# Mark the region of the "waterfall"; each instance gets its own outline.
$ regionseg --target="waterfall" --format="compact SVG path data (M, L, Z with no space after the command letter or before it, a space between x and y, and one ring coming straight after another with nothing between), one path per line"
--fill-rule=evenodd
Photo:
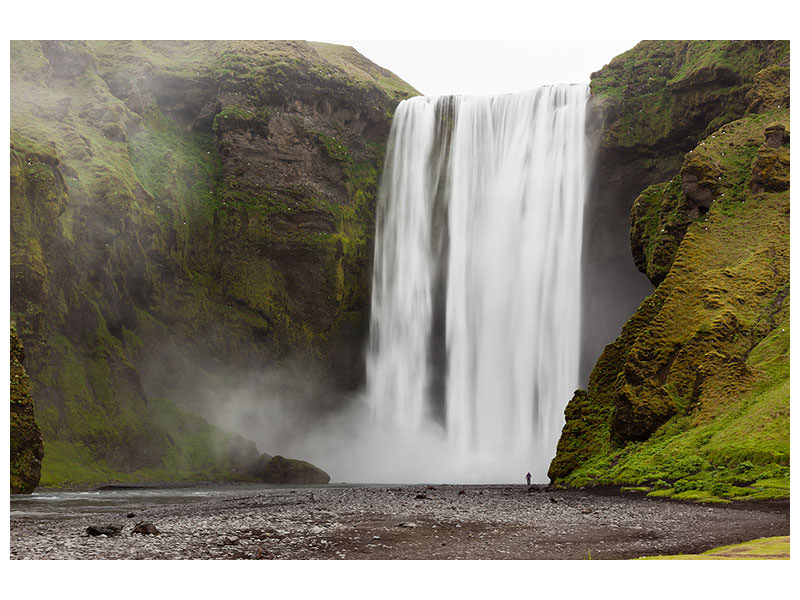
M408 456L420 461L418 480L506 482L521 481L528 470L543 483L563 424L563 410L578 384L580 308L580 264L586 169L584 120L587 90L585 85L547 86L527 93L487 97L457 96L417 97L401 102L395 114L378 202L366 395L374 430L381 433L398 463ZM420 459L413 446L435 439ZM386 472L386 481L399 480L401 476ZM406 477L414 477L414 465L407 465Z

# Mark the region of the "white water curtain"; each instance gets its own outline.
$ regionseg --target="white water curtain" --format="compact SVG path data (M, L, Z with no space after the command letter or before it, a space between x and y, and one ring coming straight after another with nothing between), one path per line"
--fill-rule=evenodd
M437 436L441 440L431 461L441 464L441 480L515 481L529 471L543 483L563 424L563 410L578 382L580 314L580 261L586 173L585 114L587 91L584 85L547 86L522 94L487 97L419 97L402 102L395 113L379 200L369 349L367 359L367 396L376 429L387 432L387 439L413 441L423 434ZM435 334L437 316L443 323L444 336ZM420 473L428 473L431 465L420 465ZM440 386L432 385L439 371Z

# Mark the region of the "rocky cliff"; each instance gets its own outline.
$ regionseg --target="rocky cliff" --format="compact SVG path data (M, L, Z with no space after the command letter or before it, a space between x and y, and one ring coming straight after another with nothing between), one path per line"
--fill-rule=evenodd
M752 101L747 95L758 80L764 88L789 69L780 65L788 54L788 43L763 41L645 41L615 59L591 77L592 94L588 107L589 128L594 147L595 162L586 207L584 250L583 288L593 292L583 299L583 322L592 324L583 330L581 365L581 378L584 382L604 347L617 336L622 326L653 288L637 270L639 257L629 247L629 218L632 202L647 186L670 179L680 170L686 153L721 125L744 115ZM667 247L680 237L667 236L659 242Z
M789 432L789 51L785 42L644 42L592 76L592 104L600 117L595 132L599 149L598 173L606 176L610 189L591 200L595 213L599 203L628 204L630 249L635 265L655 287L600 356L590 374L588 390L578 390L566 409L566 423L549 474L554 483L572 486L619 484L641 486L650 494L723 501L788 495ZM602 268L588 277L603 277Z
M29 378L23 364L25 357L24 349L17 335L15 325L12 321L10 337L10 490L12 494L31 493L39 483L41 472L41 466L44 450L41 432L36 422L34 402L30 392Z
M258 455L252 442L218 430L197 416L224 413L227 399L218 392L256 370L302 369L304 380L324 389L310 409L324 411L339 390L354 388L363 378L362 343L367 321L374 203L390 120L397 102L416 91L350 48L305 42L53 42L12 42L11 48L11 310L28 353L27 366L45 445L43 483L122 477L169 477L238 472Z

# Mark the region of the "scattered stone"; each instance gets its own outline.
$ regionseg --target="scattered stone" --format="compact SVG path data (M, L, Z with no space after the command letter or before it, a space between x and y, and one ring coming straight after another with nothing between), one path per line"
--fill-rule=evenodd
M424 493L418 493L417 495L416 493L415 499L427 499L427 495Z
M313 535L317 535L322 533L325 530L321 527L319 526L315 526L310 529L310 533Z
M147 522L141 522L136 524L131 533L131 534L154 535L160 535L160 531L156 527L154 524Z
M332 559L345 558L364 559L496 558L512 556L534 558L579 558L585 556L587 536L601 536L606 545L592 548L592 558L623 558L674 550L676 540L694 547L696 538L725 544L720 535L740 536L743 527L755 538L788 532L788 505L783 514L666 502L656 502L634 497L569 491L548 491L525 497L518 493L503 498L503 487L492 486L464 488L469 498L458 496L459 487L438 487L436 502L415 501L424 508L413 509L407 498L421 489L404 487L404 494L357 488L314 490L318 503L337 518L321 521L317 509L309 516L309 504L292 500L308 499L308 489L299 491L295 497L286 492L260 495L234 502L216 499L186 505L146 507L145 515L169 530L142 538L125 536L143 518L124 521L126 510L112 516L88 518L95 526L106 524L98 519L119 518L118 525L125 525L121 535L109 541L89 541L83 531L88 523L76 527L74 519L11 520L11 559L234 559ZM392 528L419 529L420 533L392 534ZM552 498L562 506L547 510ZM650 535L654 531L665 532L659 536ZM318 536L315 525L324 530ZM601 515L601 520L585 517Z
M88 535L93 536L99 536L104 535L110 537L115 536L120 534L124 526L109 524L104 526L94 526L94 525L87 527L86 531Z
M458 495L465 495L465 489L464 491L463 489L458 491Z
M551 503L555 503L558 501L555 498L551 497L549 499Z
M270 560L275 559L275 554L268 549L263 547L264 546L260 546L255 550L254 558L258 560Z

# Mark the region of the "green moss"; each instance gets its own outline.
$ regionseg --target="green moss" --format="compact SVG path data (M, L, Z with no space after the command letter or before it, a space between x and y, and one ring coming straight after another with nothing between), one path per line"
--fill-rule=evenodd
M95 452L79 442L53 441L45 442L45 457L40 485L50 487L61 487L76 484L93 484L113 482L204 480L249 480L254 479L244 469L244 464L257 458L255 446L236 435L209 425L204 419L179 409L165 399L155 398L151 400L152 413L159 428L168 434L170 442L159 463L147 468L131 470L119 470L103 459L97 457Z
M12 320L10 331L10 405L9 409L10 423L9 431L10 437L9 463L10 467L10 493L15 494L32 492L39 483L43 451L42 436L36 417L34 402L30 392L30 379L23 365L24 357L24 350L17 333L15 324Z
M765 559L783 559L788 560L790 556L790 544L789 535L780 537L762 538L742 543L719 547L707 551L700 554L690 555L678 555L645 557L645 559L690 560L742 560Z
M345 72L349 78L360 82L377 84L381 88L396 98L404 98L419 95L419 92L387 70L373 64L352 48L344 46L319 42L311 42L310 44L317 52L323 58L330 64L334 65ZM327 68L324 72L331 72Z
M616 106L615 114L619 116L619 122L607 130L605 143L628 147L648 146L659 143L671 143L688 134L697 119L707 118L708 134L718 125L744 113L748 106L747 94L758 71L788 59L789 45L785 41L765 42L713 40L709 41L643 41L627 52L616 57L600 71L592 75L591 88L593 95ZM704 107L713 106L716 113L706 116Z
M47 487L61 487L78 483L95 483L119 480L125 480L126 475L116 472L102 461L97 461L88 449L77 443L62 441L45 441L45 458L42 465L42 477L39 485Z
M349 151L346 146L339 141L332 137L321 132L318 136L318 140L329 157L341 163L346 166L352 164L352 158Z
M550 475L556 482L568 485L659 485L651 494L700 501L788 497L789 370L788 192L754 192L750 185L755 157L762 147L764 127L773 122L788 123L788 111L776 109L763 114L753 114L723 126L692 151L716 172L715 197L705 215L699 214L674 241L674 255L663 264L666 271L658 288L625 326L619 340L607 347L591 374L588 393L576 394L566 411L566 423ZM653 276L658 235L670 236L668 223L686 197L679 176L667 183L649 187L639 198L632 214L632 237L646 271ZM765 486L756 482L775 478L776 484Z
M726 504L730 503L730 500L718 497L709 491L702 490L690 489L691 490L680 491L676 490L671 499L713 504Z

